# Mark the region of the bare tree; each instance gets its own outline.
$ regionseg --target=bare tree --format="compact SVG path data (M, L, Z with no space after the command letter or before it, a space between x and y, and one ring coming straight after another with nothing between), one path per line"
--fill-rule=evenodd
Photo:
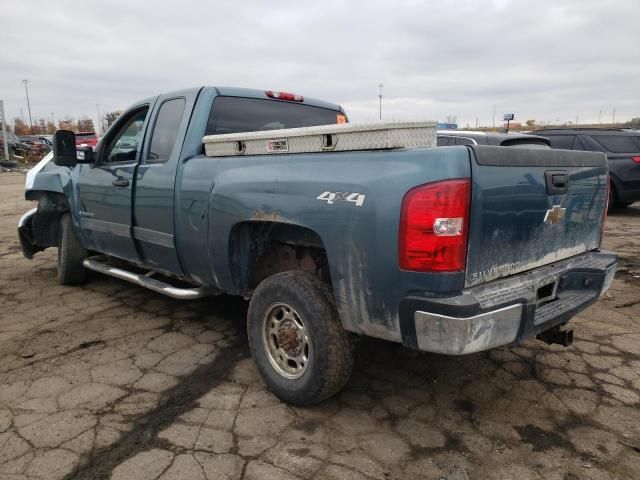
M30 128L21 118L17 117L15 118L14 119L14 132L18 135L26 135L30 134Z
M79 132L95 132L95 129L94 124L92 119L84 117L78 120L78 124L77 127Z
M106 127L109 128L117 119L121 114L123 112L119 111L114 111L110 112L107 112L104 117L106 122Z
M68 115L63 118L65 119L59 121L58 124L59 129L64 130L68 130L72 131L77 132L77 125L74 119Z

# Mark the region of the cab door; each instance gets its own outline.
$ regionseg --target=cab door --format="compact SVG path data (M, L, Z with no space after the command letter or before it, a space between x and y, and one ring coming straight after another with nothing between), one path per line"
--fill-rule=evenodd
M159 97L153 110L148 134L145 140L136 176L133 225L133 234L140 251L143 263L153 269L179 275L182 271L175 240L175 213L174 209L176 177L181 160L182 147L192 111L200 89L190 89Z
M152 103L142 103L134 107L119 118L116 124L107 132L98 149L96 163L80 165L77 182L78 216L81 230L89 250L93 250L131 261L139 261L139 256L132 234L132 192L135 181L134 175L141 153L144 136Z

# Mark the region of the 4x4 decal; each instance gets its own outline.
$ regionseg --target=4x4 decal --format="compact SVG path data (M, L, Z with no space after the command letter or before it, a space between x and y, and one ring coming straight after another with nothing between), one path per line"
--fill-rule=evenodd
M343 202L354 203L356 207L361 207L365 201L366 195L358 192L335 192L325 191L315 199L326 201L330 205L337 201Z

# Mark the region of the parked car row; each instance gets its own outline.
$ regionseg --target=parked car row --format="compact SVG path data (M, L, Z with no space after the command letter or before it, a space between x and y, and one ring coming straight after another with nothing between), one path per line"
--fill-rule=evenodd
M563 128L559 129L541 129L527 134L516 132L505 133L453 130L438 130L438 146L465 145L494 145L533 148L542 148L602 152L607 154L610 178L609 208L624 208L635 202L640 201L640 131L631 129L597 128Z
M51 139L41 136L31 135L19 136L12 132L6 132L6 136L8 147L10 157L16 157L20 158L29 157L42 157L52 149ZM4 153L4 136L0 131L0 153Z
M52 150L52 135L24 135L20 136L8 131L6 134L10 157L25 158L23 157L38 158L42 157ZM76 134L76 146L81 147L96 147L98 143L99 139L95 132L81 132ZM4 141L3 136L0 132L0 155L3 151L4 147Z
M4 153L4 139L6 134L6 140L8 145L8 149L10 156L23 156L29 151L30 147L19 138L16 134L10 132L8 132L3 135L0 132L0 153Z

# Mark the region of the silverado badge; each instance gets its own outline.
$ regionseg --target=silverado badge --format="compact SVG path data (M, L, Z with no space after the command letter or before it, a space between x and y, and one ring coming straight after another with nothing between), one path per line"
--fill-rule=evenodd
M547 210L544 220L544 223L553 224L558 224L565 218L566 208L563 208L559 205L554 205L551 209Z

